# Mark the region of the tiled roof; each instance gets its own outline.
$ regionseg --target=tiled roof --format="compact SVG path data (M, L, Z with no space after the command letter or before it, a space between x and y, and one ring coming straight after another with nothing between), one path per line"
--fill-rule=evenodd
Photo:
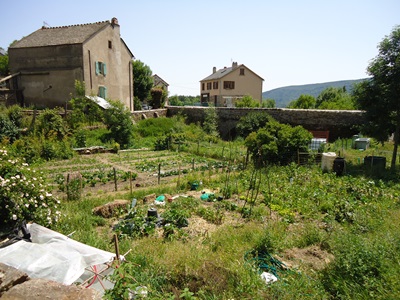
M71 44L79 44L84 42L93 35L100 30L110 24L110 21L104 21L95 23L66 26L58 27L44 27L23 38L14 44L11 48L21 48L34 47L49 46Z
M210 80L219 79L225 76L230 73L233 69L232 67L226 67L222 69L220 69L214 73L207 77L200 81L206 81Z

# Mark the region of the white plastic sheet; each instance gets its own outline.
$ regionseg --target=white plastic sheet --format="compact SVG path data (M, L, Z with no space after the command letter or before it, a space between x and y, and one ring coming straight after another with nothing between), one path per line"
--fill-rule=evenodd
M268 272L263 272L261 275L261 277L266 283L267 284L275 282L278 280L276 276Z
M116 254L95 248L73 240L64 235L46 228L37 224L28 224L28 228L31 234L32 243L23 241L19 241L7 247L0 249L0 262L13 267L28 274L32 278L41 278L56 281L68 285L74 283L84 272L87 267L111 262Z

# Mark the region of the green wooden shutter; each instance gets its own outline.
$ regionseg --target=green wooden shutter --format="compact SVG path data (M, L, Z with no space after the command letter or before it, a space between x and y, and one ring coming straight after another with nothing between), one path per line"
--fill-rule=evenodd
M96 61L95 64L95 70L97 76L100 72L99 63L99 62Z
M98 96L104 99L108 98L107 97L107 88L103 86L99 86L98 92Z
M102 65L103 70L102 71L104 72L102 72L105 77L107 73L106 65L104 62Z

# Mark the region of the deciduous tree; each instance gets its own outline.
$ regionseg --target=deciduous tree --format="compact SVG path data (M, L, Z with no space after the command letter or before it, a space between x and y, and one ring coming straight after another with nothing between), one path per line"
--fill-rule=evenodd
M153 86L153 83L152 72L149 66L148 66L139 60L132 61L133 69L134 92L135 97L138 97L142 102L146 100L150 97L150 91Z
M320 93L316 99L315 107L318 109L323 109L344 110L351 110L355 108L351 95L346 91L345 87L342 88L330 87Z
M298 99L294 100L293 101L289 103L288 108L301 109L311 109L315 108L316 103L316 99L312 96L311 95L307 95L301 94Z
M354 91L354 94L358 107L366 111L366 123L363 129L365 133L369 134L380 141L383 142L387 140L389 135L394 133L394 146L391 163L391 169L394 170L396 160L400 131L400 26L396 26L389 35L382 40L378 47L379 51L377 56L372 60L367 69L367 71L371 78L357 85Z

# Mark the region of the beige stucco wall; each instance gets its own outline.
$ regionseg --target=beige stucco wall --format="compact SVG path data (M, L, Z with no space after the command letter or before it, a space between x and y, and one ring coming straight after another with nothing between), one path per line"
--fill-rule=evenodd
M81 64L82 62L82 49L80 45L74 45L68 46L63 45L59 46L30 48L9 48L10 67L11 73L22 72L18 79L18 86L22 91L24 99L22 103L26 106L35 105L38 107L64 107L66 102L70 99L70 94L74 92L74 84L75 80L83 80L83 76Z
M261 101L262 97L262 80L256 75L247 68L245 68L245 75L239 75L241 66L236 68L236 69L224 77L223 76L221 84L222 86L222 90L224 95L230 95L234 96L239 95L250 95L253 99ZM223 89L223 81L235 81L235 90Z
M235 97L242 97L249 94L252 98L261 102L262 98L262 88L263 80L252 71L246 67L241 65L236 68L232 71L223 77L217 80L204 81L200 82L201 94L209 93L209 98L211 103L215 103L215 96L217 96L217 106L226 106L226 100L222 97L232 97L234 101ZM224 89L224 81L235 81L235 89ZM218 81L218 89L213 89L213 82ZM241 67L245 69L244 75L240 75L240 71ZM211 89L207 89L207 83L211 83ZM202 88L204 82L204 91Z
M84 68L84 78L87 94L98 94L99 85L107 87L107 98L121 101L131 111L133 111L133 92L131 56L120 37L120 28L117 24L114 27L110 25L89 40L85 42L83 46ZM107 71L106 76L100 74L96 75L95 61L100 61L106 64ZM112 44L112 49L109 48L109 40Z

